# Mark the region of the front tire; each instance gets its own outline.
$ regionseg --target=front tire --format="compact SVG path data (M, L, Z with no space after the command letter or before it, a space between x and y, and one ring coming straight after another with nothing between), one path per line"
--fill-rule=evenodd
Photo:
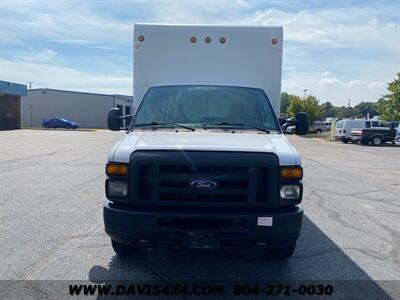
M350 140L346 138L342 138L342 142L344 143L348 143L349 141Z
M372 143L374 146L378 146L382 144L383 142L383 141L382 137L378 136L375 136L374 138L373 136Z
M290 258L293 254L295 250L296 244L296 242L289 245L270 249L265 251L264 255L265 253L266 258L273 259L286 259Z
M322 130L321 129L317 129L316 132L316 134L321 134L322 132Z

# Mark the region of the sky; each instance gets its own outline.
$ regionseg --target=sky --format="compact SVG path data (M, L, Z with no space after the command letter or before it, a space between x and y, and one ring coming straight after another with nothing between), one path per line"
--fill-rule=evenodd
M134 22L196 24L249 25L284 26L284 37L282 90L293 94L304 95L304 89L324 102L329 101L336 105L347 105L350 98L352 105L365 101L375 101L387 92L387 83L393 80L400 69L400 1L343 1L337 0L311 1L246 1L242 0L220 1L186 1L180 0L158 1L137 1L129 0L97 1L93 0L67 1L0 0L0 79L25 84L32 81L32 88L56 88L99 93L132 95L133 77L133 46L132 35Z

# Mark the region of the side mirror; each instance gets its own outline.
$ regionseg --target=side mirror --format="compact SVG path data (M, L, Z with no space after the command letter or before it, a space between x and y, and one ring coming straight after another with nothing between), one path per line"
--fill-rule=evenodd
M303 112L298 112L296 115L296 128L295 133L298 135L304 135L308 133L309 129L309 116L307 113Z
M123 126L122 121L123 123L121 116L119 108L112 108L108 113L107 122L108 128L113 131L117 131L121 130Z

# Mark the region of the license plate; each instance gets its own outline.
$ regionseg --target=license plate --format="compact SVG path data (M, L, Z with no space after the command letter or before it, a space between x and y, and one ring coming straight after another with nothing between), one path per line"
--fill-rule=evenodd
M219 234L214 232L188 232L187 235L187 247L192 248L218 248L219 246Z

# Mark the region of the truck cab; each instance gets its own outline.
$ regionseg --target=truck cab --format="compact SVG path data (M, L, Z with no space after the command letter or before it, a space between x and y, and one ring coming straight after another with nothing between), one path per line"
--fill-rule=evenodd
M293 254L302 226L303 172L300 155L283 134L278 118L282 60L282 27L194 26L137 24L134 31L134 101L137 106L134 115L124 122L117 109L110 110L107 123L111 130L125 130L126 134L111 150L106 167L106 202L104 206L105 230L111 238L112 246L118 255L130 255L140 248L153 248L254 249L263 250L268 257L287 258ZM308 132L308 118L300 113L294 123L299 134Z

